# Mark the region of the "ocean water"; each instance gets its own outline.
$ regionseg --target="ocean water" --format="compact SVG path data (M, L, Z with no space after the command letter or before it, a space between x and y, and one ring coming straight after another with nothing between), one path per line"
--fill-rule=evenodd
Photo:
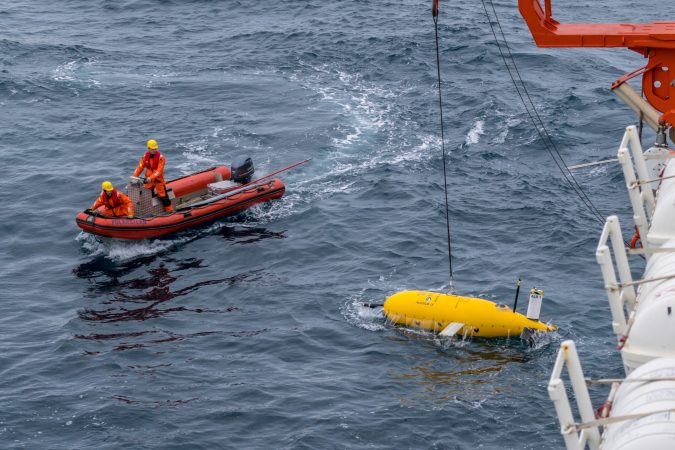
M546 386L560 341L575 339L587 376L621 376L622 370L610 324L610 314L594 253L601 228L565 182L536 135L502 65L480 2L441 2L440 33L455 284L458 293L511 303L519 272L525 289L536 285L545 291L542 316L561 328L531 348L515 340L442 341L430 335L388 326L377 309L363 308L403 289L446 289L448 282L447 255L433 26L429 1L284 1L273 2L146 0L15 1L0 6L0 196L3 212L0 234L0 449L241 449L391 449L513 449L562 448L563 442ZM170 238L132 243L104 242L79 232L73 217L93 202L104 179L123 186L150 137L158 140L166 158L169 179L249 155L260 175L309 157L312 162L282 175L288 190L284 199ZM513 0L494 2L524 80L543 120L569 165L615 156L624 127L636 119L608 90L611 81L645 63L640 55L622 49L536 49ZM553 2L560 21L659 21L655 1ZM578 180L604 215L618 214L628 235L631 215L620 169L611 164L577 172ZM604 389L592 390L595 403L603 402Z

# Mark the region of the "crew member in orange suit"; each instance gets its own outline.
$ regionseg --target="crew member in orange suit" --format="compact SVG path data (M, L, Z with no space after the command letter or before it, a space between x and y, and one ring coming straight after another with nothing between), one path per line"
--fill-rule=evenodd
M146 188L154 191L159 199L162 203L166 212L174 211L171 202L167 195L164 176L165 159L158 149L158 145L156 140L152 139L147 141L148 150L140 160L139 164L134 172L133 176L138 177L145 168L145 173L143 181Z
M106 181L101 184L103 190L100 195L91 207L91 209L103 215L110 216L125 216L130 219L134 217L134 209L132 201L124 193L116 191L110 181Z

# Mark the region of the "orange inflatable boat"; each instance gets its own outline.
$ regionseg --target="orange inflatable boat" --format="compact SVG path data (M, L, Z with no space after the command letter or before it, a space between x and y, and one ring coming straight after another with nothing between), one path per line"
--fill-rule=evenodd
M81 212L76 216L76 223L83 231L99 236L117 239L136 240L163 236L234 214L256 204L280 198L284 195L285 187L282 181L269 175L254 181L249 181L254 170L249 158L243 164L236 167L219 166L169 181L166 185L168 195L174 208L173 212L164 212L162 204L153 192L143 187L142 180L131 176L127 189L127 194L134 204L134 218L104 216L97 212L89 210Z

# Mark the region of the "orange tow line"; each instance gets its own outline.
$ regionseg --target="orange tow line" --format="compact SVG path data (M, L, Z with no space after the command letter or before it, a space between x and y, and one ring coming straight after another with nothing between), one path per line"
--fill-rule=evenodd
M637 226L635 226L635 232L631 240L630 244L630 248L633 249L637 248L637 243L640 242L640 247L642 247L642 245L640 235Z

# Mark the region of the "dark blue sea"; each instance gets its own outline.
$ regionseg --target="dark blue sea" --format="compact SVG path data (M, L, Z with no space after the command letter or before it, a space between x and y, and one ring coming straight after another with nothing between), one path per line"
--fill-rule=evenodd
M361 307L404 289L448 289L448 274L443 177L431 1L338 1L16 0L0 5L0 207L0 449L560 449L564 444L546 388L559 343L574 338L587 376L622 376L609 310L594 252L602 228L567 184L538 137L504 69L481 3L441 1L440 33L449 198L456 292L511 304L519 272L525 292L534 285L545 290L542 318L561 327L531 348L517 340L439 340L428 334L388 327L379 310ZM105 179L123 187L150 138L157 140L167 159L168 179L250 155L260 175L310 157L311 163L280 175L288 189L283 199L169 238L130 243L104 242L80 232L73 218L95 200ZM569 165L614 157L625 127L637 119L608 89L613 79L646 63L639 54L620 49L537 49L512 0L494 3L524 81L551 136ZM554 16L561 21L620 22L662 20L654 0L554 1ZM608 165L576 171L577 180L604 215L618 214L629 236L631 213L619 166ZM591 391L596 405L607 395L602 388ZM519 310L526 310L526 293L521 293Z

